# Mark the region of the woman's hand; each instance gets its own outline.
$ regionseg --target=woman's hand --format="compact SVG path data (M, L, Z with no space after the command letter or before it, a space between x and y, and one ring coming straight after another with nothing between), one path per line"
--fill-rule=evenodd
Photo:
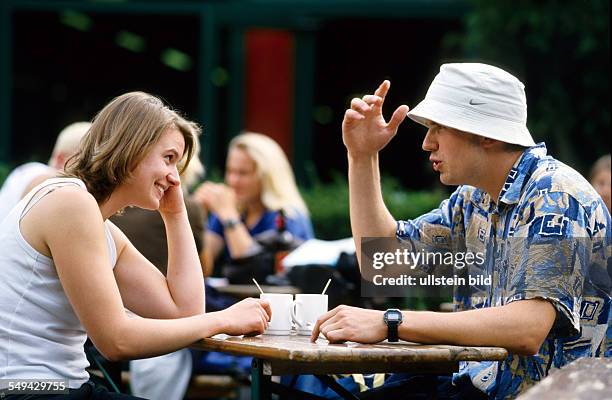
M236 198L234 190L228 186L222 183L205 182L194 193L193 198L201 207L214 213L222 219L237 218L239 214L237 209Z
M166 177L169 185L160 201L159 210L160 214L165 215L177 214L186 211L180 179L171 174Z
M239 302L224 310L218 312L224 325L222 332L232 336L262 334L268 327L272 314L271 308L269 302L265 300L251 298L247 298Z

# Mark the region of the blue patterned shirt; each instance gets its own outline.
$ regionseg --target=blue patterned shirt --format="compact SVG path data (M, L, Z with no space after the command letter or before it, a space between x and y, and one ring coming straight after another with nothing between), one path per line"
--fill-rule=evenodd
M518 300L540 298L549 300L558 312L553 328L537 353L532 356L510 354L505 360L497 362L464 362L454 377L454 381L470 379L473 385L495 399L513 398L553 370L581 357L612 357L611 259L612 243L610 214L600 197L588 182L576 171L547 155L546 146L542 143L525 151L510 171L497 202L491 201L490 194L470 186L461 186L435 210L411 221L398 221L396 234L399 240L417 242L432 249L451 248L455 251L482 252L486 262L463 269L463 273L490 275L493 282L488 286L469 285L454 288L454 302L456 311L505 305Z

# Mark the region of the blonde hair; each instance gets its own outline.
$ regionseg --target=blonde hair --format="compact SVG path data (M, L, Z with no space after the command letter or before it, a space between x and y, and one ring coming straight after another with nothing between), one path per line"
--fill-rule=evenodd
M298 190L293 172L285 154L279 145L271 138L262 134L245 132L232 139L229 145L230 150L233 148L242 149L252 158L256 165L256 171L261 182L262 188L261 201L268 210L283 210L288 216L294 216L296 211L308 216L308 210Z
M203 177L205 173L205 169L202 163L199 158L200 153L200 149L199 142L196 140L194 143L194 147L193 156L186 167L183 166L185 159L179 164L179 169L183 171L181 175L182 186L185 191L192 187Z
M81 139L83 138L91 126L91 122L75 122L65 127L59 134L56 140L49 163L50 165L54 158L61 154L62 154L67 158L73 155L78 150Z
M612 166L611 157L610 153L601 157L596 161L592 167L590 172L589 179L592 183L593 180L599 172L604 171L611 172Z
M77 153L69 159L66 165L64 175L81 179L99 204L109 198L115 188L126 180L136 166L170 126L179 130L183 136L185 143L184 159L180 173L186 168L193 155L200 130L198 125L183 118L163 103L159 98L144 92L130 92L115 98L97 114Z

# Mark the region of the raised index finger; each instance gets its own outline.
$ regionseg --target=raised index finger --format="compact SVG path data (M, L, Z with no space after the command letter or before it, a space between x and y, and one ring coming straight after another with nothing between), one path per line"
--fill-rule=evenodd
M390 87L390 81L388 80L384 80L379 86L376 90L374 94L382 98L384 103L384 101L385 97Z

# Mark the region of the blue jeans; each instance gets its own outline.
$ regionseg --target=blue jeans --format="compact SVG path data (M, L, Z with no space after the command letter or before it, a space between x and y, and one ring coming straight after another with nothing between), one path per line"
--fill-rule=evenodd
M391 398L398 398L414 400L419 399L458 400L464 399L475 400L489 398L486 394L474 387L469 379L465 379L453 385L451 375L401 374L392 374L385 382L383 386L362 393L362 399L373 400L387 400Z
M399 398L412 400L431 399L451 400L470 399L487 399L487 395L474 387L469 379L465 379L452 385L452 375L416 374L399 373L388 376L382 386L359 393L359 386L349 377L345 377L336 381L351 393L358 394L362 400L386 400ZM329 399L342 399L339 395L312 375L301 375L297 376L283 376L280 382L284 385Z

